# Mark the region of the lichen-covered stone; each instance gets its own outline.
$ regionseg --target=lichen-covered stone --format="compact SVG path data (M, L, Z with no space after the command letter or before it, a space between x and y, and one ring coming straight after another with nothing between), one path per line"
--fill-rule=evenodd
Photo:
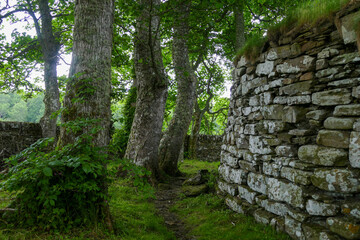
M290 217L286 216L285 219L285 231L294 239L305 240L305 237L302 228L302 224L299 222L295 220Z
M356 62L360 61L360 56L358 52L354 52L352 53L348 53L341 55L338 56L329 61L329 64L332 65L344 65L351 62Z
M350 138L349 153L349 160L352 167L356 168L360 168L360 132L351 132Z
M238 187L239 197L243 199L244 199L251 204L254 204L255 202L255 198L258 194L258 193L252 190L249 187L241 185L239 186Z
M347 164L348 160L348 154L346 150L340 149L323 147L316 145L304 145L299 148L298 152L298 156L301 161L318 165L325 166L344 166Z
M337 106L335 107L334 116L360 116L360 104L352 104L350 105Z
M324 127L328 129L329 129L348 130L353 128L353 125L355 121L355 119L351 118L342 118L330 117L326 119L324 123Z
M311 111L306 114L306 118L315 120L320 121L324 120L327 116L329 113L328 111L324 110L313 110L315 111Z
M274 65L275 67L274 61L264 61L266 62L257 65L256 70L256 74L259 76L269 75L274 69Z
M250 152L257 154L264 154L264 155L268 154L272 152L272 150L267 146L266 145L263 140L262 137L258 136L254 136L250 135L249 140L249 148Z
M318 53L317 57L319 58L317 59L323 59L335 56L339 54L339 50L338 50L335 48L328 48L330 47L323 49L322 51Z
M312 103L316 105L324 106L328 106L344 104L349 104L351 101L351 94L349 90L345 89L334 89L336 90L332 90L326 91L313 93L312 96Z
M269 106L265 106L261 107L261 112L264 118L264 119L269 120L281 120L284 113L283 111L284 107L285 106L279 105L267 105Z
M329 227L331 231L347 239L355 240L356 239L360 239L360 224L348 220L343 218L341 218L329 217L326 222Z
M238 159L234 157L233 158L230 154L226 153L222 155L221 161L222 163L226 163L229 167L230 166L234 168L238 168L239 167L238 163Z
M269 225L272 218L276 217L277 216L273 214L261 209L259 209L254 212L254 217L257 222L264 224Z
M264 174L276 177L279 177L280 175L280 171L282 167L283 166L275 163L270 163L264 162L263 165L263 170Z
M241 169L248 171L257 172L259 168L259 165L255 163L257 162L252 161L250 162L251 161L246 161L240 160L239 163Z
M335 75L336 74L340 72L341 68L339 67L332 67L334 68L329 68L318 71L315 75L317 78L322 78Z
M295 207L303 208L304 206L303 189L300 187L292 183L285 182L285 181L273 178L268 178L267 182L268 194L269 198L276 201L284 201Z
M267 78L265 77L261 77L248 81L244 82L242 86L242 95L246 95L250 90L263 85L267 84Z
M345 131L325 130L320 130L317 137L316 142L321 145L326 146L338 148L349 148L350 138L350 133Z
M227 197L225 200L225 204L231 209L235 212L243 214L247 213L246 212L244 209L242 204L241 203L241 202L234 198Z
M308 185L311 183L310 178L310 177L312 174L312 172L303 171L301 170L287 167L283 167L281 170L281 177L287 179L292 182L298 184L304 185Z
M261 122L262 131L263 130L267 133L273 134L274 133L280 132L286 129L286 125L285 123L281 121L271 120L265 120Z
M312 199L309 199L306 204L306 208L307 212L311 215L322 216L335 216L339 211L339 206L335 204L327 203L316 201Z
M318 169L314 171L314 175L310 177L313 185L321 189L332 192L351 193L356 193L360 192L360 185L359 173L346 169Z
M265 195L267 194L267 185L266 183L268 178L263 175L254 173L249 173L247 182L249 187L253 190L257 192L261 193Z
M296 123L305 119L306 114L308 110L306 108L294 106L286 106L284 109L284 113L282 119L283 122L292 123Z
M297 58L288 60L286 61L282 64L277 65L276 68L277 72L282 73L295 73L311 71L315 66L315 58L308 56L302 56Z
M296 96L288 97L288 100L287 101L288 105L302 105L311 103L311 96L309 95L306 95L302 96Z
M267 211L280 216L284 216L287 214L288 210L288 208L286 204L273 201L269 200L265 198L257 197L256 199L256 203Z
M236 186L232 184L230 184L226 182L219 180L218 182L218 186L219 190L232 196L234 196L238 194L238 190Z
M308 94L312 86L313 82L314 81L302 81L304 82L300 82L285 86L280 88L279 91L280 91L280 95L291 95L289 96L295 95Z
M360 220L360 202L357 201L357 202L346 203L341 206L341 212L345 215L347 215L357 219Z
M296 147L290 146L280 146L276 147L275 151L277 156L284 157L292 157L296 156L297 151L298 150L294 148Z

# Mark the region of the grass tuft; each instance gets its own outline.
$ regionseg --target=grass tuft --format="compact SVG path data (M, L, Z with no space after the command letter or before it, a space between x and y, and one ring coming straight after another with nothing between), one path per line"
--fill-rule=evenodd
M315 26L318 22L328 19L333 19L336 12L343 8L354 0L308 0L303 3L294 9L290 10L282 21L275 23L267 29L267 39L257 36L248 39L245 45L236 55L234 59L234 64L235 66L242 56L244 56L249 60L253 60L257 58L260 54L264 45L266 40L269 39L270 41L277 42L282 35L284 35L290 31L295 31L305 26L307 27L311 27ZM357 23L359 24L360 19ZM359 27L356 29L360 29Z

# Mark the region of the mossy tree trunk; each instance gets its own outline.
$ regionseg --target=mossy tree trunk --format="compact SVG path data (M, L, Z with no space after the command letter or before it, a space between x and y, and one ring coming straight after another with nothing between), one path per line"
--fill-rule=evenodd
M65 127L61 127L60 135L58 144L62 146L73 143L78 134L88 134L92 136L92 145L96 147L104 147L109 144L110 136L111 115L110 104L111 82L111 58L113 31L114 0L78 0L75 5L75 22L73 36L73 51L70 72L70 79L67 85L67 91L63 102L65 110L62 113L62 123L71 123L72 121L87 120L91 123L81 128L80 132L69 131ZM112 223L108 204L104 200L102 214L105 218L105 222L110 230L112 230ZM104 194L107 194L107 187L104 181L102 190ZM100 127L98 131L92 132L95 127Z
M157 14L157 8L160 4L160 0L138 0L141 11L136 24L135 47L135 68L137 87L137 97L135 114L129 139L125 155L125 158L133 160L136 165L143 166L152 172L152 179L154 180L159 177L158 149L160 141L167 95L167 89L168 81L164 71L161 50L160 46L159 29L160 20Z
M49 0L39 0L39 7L41 18L41 28L36 20L35 20L37 33L38 37L41 47L44 59L44 71L45 93L44 99L45 109L44 114L40 121L42 129L42 133L43 137L52 137L56 138L56 127L57 117L51 116L60 109L59 95L59 91L57 77L57 67L60 44L57 40L53 33L52 18L49 7ZM34 14L32 11L30 14Z
M111 79L111 67L112 31L114 0L109 0L96 1L94 0L82 0L76 1L75 12L75 23L73 36L74 40L73 48L72 61L69 75L70 79L67 85L67 89L64 101L64 106L65 110L62 114L62 121L64 123L82 118L84 119L99 120L98 125L102 127L94 139L94 145L100 147L107 146L109 142L110 120L111 116L110 105ZM64 145L74 142L75 135L61 127L59 145ZM84 128L83 133L91 129Z
M190 65L187 42L189 31L188 17L189 19L191 1L178 0L175 6L174 12L175 16L172 54L173 58L177 84L177 98L174 113L167 130L162 138L159 149L159 154L160 168L169 175L174 176L178 175L179 171L177 165L182 146L190 123L195 99L196 79Z

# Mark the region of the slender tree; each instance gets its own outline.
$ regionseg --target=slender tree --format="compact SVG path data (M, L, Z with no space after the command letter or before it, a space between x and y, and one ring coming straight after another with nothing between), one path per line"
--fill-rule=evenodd
M169 125L161 141L159 149L160 168L166 173L172 176L178 175L179 171L177 165L182 146L190 123L195 99L196 79L192 69L190 65L188 48L187 44L187 40L189 36L189 26L188 21L189 19L191 0L174 0L175 7L174 12L175 15L173 41L173 48L172 53L176 77L177 87L177 98L174 113Z
M127 159L132 159L135 164L143 166L152 171L154 181L159 175L158 150L160 141L166 101L168 80L165 74L162 59L159 34L160 20L158 13L159 0L138 0L141 11L137 19L135 41L135 70L137 85L137 97L135 114L125 156Z
M24 34L14 35L15 41L9 46L5 45L4 49L13 53L4 52L0 51L1 59L6 67L2 73L8 84L18 88L23 85L31 88L33 84L28 81L30 73L37 64L33 62L43 63L44 67L45 97L44 96L45 109L44 114L40 121L43 137L56 137L56 116L51 116L60 109L58 81L57 78L57 67L61 45L59 39L62 32L67 30L62 28L63 24L58 22L58 27L54 29L54 13L58 19L70 15L69 9L71 5L69 1L63 1L55 3L48 0L37 0L39 1L24 0L12 1L6 0L6 2L0 10L0 22L4 19L11 17L16 20L16 14L20 12L24 13L26 17L32 19L36 32L36 39Z

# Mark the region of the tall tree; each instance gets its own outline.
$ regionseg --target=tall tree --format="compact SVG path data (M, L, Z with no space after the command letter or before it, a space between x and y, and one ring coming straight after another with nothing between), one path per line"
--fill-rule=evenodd
M189 61L189 52L187 44L187 40L189 36L189 26L188 22L189 18L191 2L190 0L174 0L174 7L175 21L174 20L173 48L172 53L176 77L177 87L177 96L175 110L171 121L161 141L159 149L159 154L160 168L167 174L174 176L179 174L177 164L186 133L187 133L191 119L195 99L196 79Z
M91 140L94 147L104 147L108 145L110 138L110 128L111 112L110 108L111 78L111 60L113 29L114 0L78 0L75 6L75 22L73 36L73 50L71 66L69 75L70 79L67 85L67 91L63 102L65 110L62 113L62 121L64 124L60 130L60 135L58 143L59 147L74 143L77 136L84 133L93 136ZM111 230L112 226L108 204L104 202L102 211L105 217L105 222ZM86 125L79 130L75 131L68 129L66 124L76 122L90 122L89 126ZM104 181L103 189L104 195L108 192Z
M167 95L167 87L168 83L163 66L159 35L160 19L158 15L158 8L160 4L160 0L139 0L138 2L141 10L140 14L137 18L135 41L135 70L137 85L137 97L135 114L129 139L126 152L125 157L133 160L135 164L143 166L152 171L154 181L159 175L158 152Z
M58 83L57 78L57 68L59 52L61 46L59 38L62 32L66 31L60 27L54 30L53 20L54 16L52 14L63 17L69 15L69 1L49 2L49 0L40 0L36 1L24 0L20 0L15 3L7 0L3 8L0 9L0 21L7 18L16 19L15 14L19 12L25 13L25 19L31 18L36 31L36 38L20 34L14 34L15 39L11 46L4 45L7 51L12 50L13 54L2 52L0 54L3 55L2 59L5 64L3 73L5 80L17 88L22 85L31 86L32 84L28 82L29 74L34 68L34 61L44 63L45 98L44 96L45 109L44 114L40 122L42 129L43 137L56 137L56 117L52 116L60 108ZM57 24L58 26L63 24Z
M245 29L244 10L244 4L243 0L237 0L234 5L234 17L235 25L234 23L235 29L235 50L238 51L244 46L245 42Z
M41 17L41 30L35 20L34 20L43 55L44 59L44 70L45 92L44 98L45 108L44 114L40 121L42 129L42 133L43 137L56 137L56 125L57 117L51 115L60 109L59 92L57 77L57 69L58 57L60 46L59 42L54 35L53 30L52 21L52 17L50 13L49 4L49 0L39 0L39 6ZM30 6L31 2L27 1Z
M67 89L63 104L65 109L62 114L62 122L66 123L78 119L94 119L99 121L98 125L102 127L94 139L96 147L107 146L109 142L110 120L111 115L110 106L111 80L111 61L112 39L113 34L112 29L113 18L114 0L105 0L101 1L93 0L82 0L76 2L75 11L75 23L73 37L73 46L72 61L69 75L70 79L67 85ZM70 131L66 131L66 128L62 127L60 133L59 145L63 145L74 142L75 135ZM83 129L84 133L90 129Z

